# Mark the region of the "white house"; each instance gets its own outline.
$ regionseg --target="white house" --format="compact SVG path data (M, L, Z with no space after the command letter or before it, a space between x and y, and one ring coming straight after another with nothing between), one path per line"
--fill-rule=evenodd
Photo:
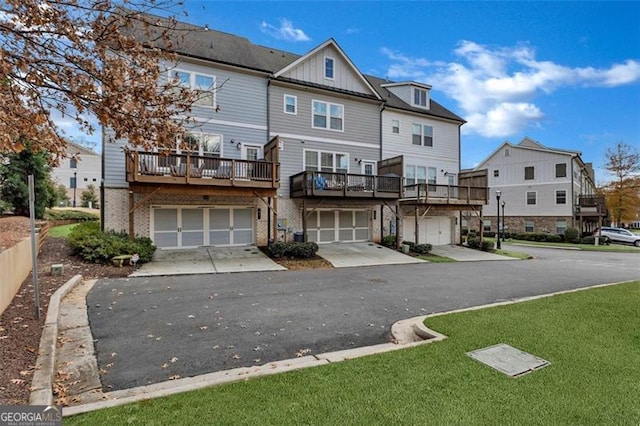
M88 148L70 141L67 141L63 156L58 166L52 169L52 178L56 185L63 184L67 189L67 195L70 201L69 206L80 206L81 203L80 198L82 193L90 185L94 186L98 200L100 196L99 189L101 184L102 164L102 160L101 155Z

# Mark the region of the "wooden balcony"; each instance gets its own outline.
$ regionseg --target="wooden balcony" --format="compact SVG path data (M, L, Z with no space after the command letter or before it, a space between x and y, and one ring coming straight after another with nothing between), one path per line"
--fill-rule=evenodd
M354 198L387 199L399 199L402 193L401 178L396 176L388 176L353 174L309 171L305 171L290 177L290 194L291 198L313 197Z
M608 217L608 211L605 202L605 197L602 195L579 195L578 203L575 207L576 215L578 217Z
M182 154L162 152L150 152L128 151L125 153L126 171L126 180L131 184L158 184L240 188L253 189L269 189L276 190L279 186L279 166L277 162L229 159L189 154Z
M404 187L404 193L401 202L404 204L418 204L429 205L452 206L482 206L488 203L488 193L489 189L485 186L480 187L468 186L436 185L424 183L409 185Z

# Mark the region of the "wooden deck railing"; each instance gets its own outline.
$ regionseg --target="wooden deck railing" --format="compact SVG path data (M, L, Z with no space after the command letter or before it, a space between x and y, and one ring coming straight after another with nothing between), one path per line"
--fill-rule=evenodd
M483 205L488 202L488 193L489 189L485 187L459 186L449 185L437 185L425 183L404 186L403 200L414 201L421 203L444 204L450 204Z
M608 210L606 206L605 199L604 195L580 195L578 199L578 205L576 205L576 214L580 216L601 216L605 217L608 216Z
M290 194L292 198L299 197L342 197L399 199L402 192L400 177L326 172L305 171L290 177Z
M279 185L279 164L260 160L243 160L185 154L154 152L127 151L125 156L126 160L126 177L128 182L186 184L220 186L236 186L277 189Z

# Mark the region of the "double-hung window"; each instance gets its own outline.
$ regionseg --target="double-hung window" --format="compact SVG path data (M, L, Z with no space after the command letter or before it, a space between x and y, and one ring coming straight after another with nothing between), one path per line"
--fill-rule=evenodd
M524 169L524 179L527 180L533 180L535 175L534 172L534 166L526 166Z
M412 144L433 147L433 129L431 126L414 123L412 126Z
M210 75L201 74L182 70L172 70L170 76L180 87L188 88L197 92L198 95L194 105L210 107L215 107L215 102L214 90L215 88L215 77Z
M297 97L292 95L286 95L285 93L284 98L284 113L289 114L293 114L293 115L297 114Z
M567 175L567 167L566 163L557 163L555 166L555 177L557 178L566 177Z
M567 194L566 190L557 190L555 193L556 200L556 204L561 205L562 205L566 204L567 200Z
M427 182L427 168L424 166L411 165L407 165L405 169L405 185L411 185L425 183Z
M397 134L399 134L400 129L400 125L399 120L392 120L392 133Z
M336 104L319 101L313 101L312 104L313 113L312 128L320 128L339 131L343 131L344 110L344 106L340 104Z
M534 232L534 221L529 220L525 220L524 229L525 232Z
M527 191L526 194L526 204L529 205L536 205L537 203L537 193L534 191Z
M70 168L73 169L77 169L77 159L75 157L71 157L70 160Z
M413 89L413 105L418 107L427 108L428 104L428 94L427 90L415 87Z
M305 170L310 171L334 172L339 173L348 173L348 154L322 151L306 150L305 153Z

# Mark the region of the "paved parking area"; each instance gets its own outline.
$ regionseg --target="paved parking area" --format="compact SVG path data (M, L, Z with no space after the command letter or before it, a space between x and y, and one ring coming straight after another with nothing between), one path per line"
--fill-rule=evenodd
M438 256L447 257L459 261L498 261L515 260L514 258L490 253L455 245L445 245L443 246L434 246L431 253Z
M335 243L319 245L318 255L329 261L336 268L365 266L388 265L422 263L423 260L403 254L399 252L371 242L361 242L359 243Z

